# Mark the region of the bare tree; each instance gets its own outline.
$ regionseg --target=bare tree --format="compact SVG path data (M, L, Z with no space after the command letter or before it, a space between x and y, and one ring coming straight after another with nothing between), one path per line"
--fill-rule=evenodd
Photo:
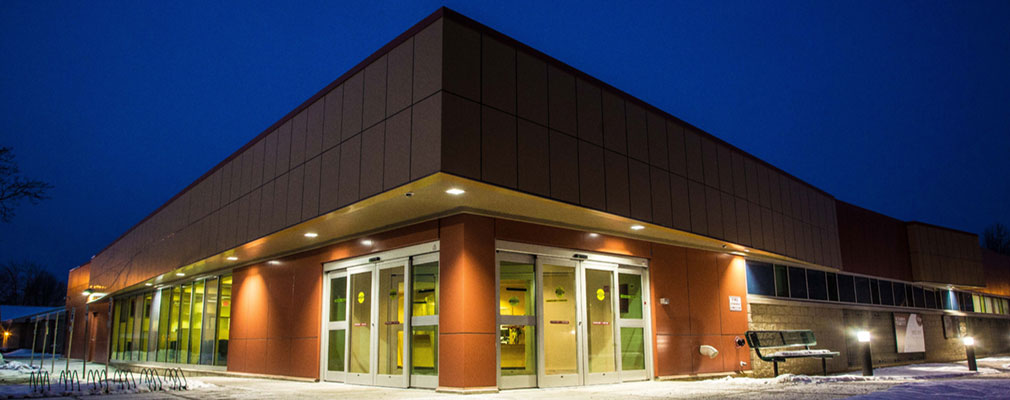
M46 192L53 187L45 182L38 180L25 178L19 174L20 172L14 159L14 155L10 147L0 147L0 221L7 223L11 221L15 215L14 209L20 201L26 200L32 204L36 204L40 201L48 198Z
M40 265L29 261L15 262L11 261L0 265L0 303L7 305L45 306L58 306L65 303L66 289L66 284Z
M1000 223L995 223L984 230L982 241L983 247L1001 254L1010 255L1010 230L1004 225Z

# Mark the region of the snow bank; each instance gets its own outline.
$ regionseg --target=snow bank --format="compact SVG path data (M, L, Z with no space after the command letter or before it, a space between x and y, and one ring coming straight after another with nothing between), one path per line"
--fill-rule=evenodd
M970 379L968 380L959 380L906 383L894 386L886 390L849 398L852 399L985 399L1010 399L1010 380L1002 379Z
M774 378L746 378L728 377L712 380L713 382L738 386L759 386L785 384L809 384L870 381L893 381L948 378L969 376L983 374L993 374L1001 372L991 368L979 368L978 372L969 371L966 366L955 364L915 364L903 366L876 368L873 376L865 377L859 372L852 372L840 375L816 376L784 374Z

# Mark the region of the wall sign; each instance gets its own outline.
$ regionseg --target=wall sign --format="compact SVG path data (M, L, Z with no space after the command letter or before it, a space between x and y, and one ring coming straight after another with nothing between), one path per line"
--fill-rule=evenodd
M893 313L897 353L913 353L925 351L923 323L921 315L913 313Z
M740 296L729 296L729 307L730 311L742 311L742 301Z

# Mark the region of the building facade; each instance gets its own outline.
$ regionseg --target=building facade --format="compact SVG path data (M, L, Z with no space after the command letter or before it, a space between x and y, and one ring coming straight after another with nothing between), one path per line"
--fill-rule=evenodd
M921 223L900 221L848 204L671 115L464 16L443 8L412 27L274 124L70 274L68 309L75 317L72 356L128 364L184 364L191 368L385 386L437 388L464 392L526 387L566 386L754 370L767 375L766 366L736 340L750 329L813 328L822 346L844 353L828 365L835 372L855 365L853 329L871 329L881 363L957 359L963 350L956 335L974 334L983 353L1009 351L1006 274L1004 257L980 253L975 235ZM924 352L897 352L894 319L907 313L921 318L926 340ZM786 363L784 371L801 372L812 366L801 361ZM964 328L946 338L944 321ZM703 344L719 350L714 358L698 352Z

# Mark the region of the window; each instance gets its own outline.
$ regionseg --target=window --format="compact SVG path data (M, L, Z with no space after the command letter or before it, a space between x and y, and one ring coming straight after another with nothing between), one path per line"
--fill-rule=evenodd
M438 324L439 268L438 260L429 262L414 264L411 271L412 276L411 287L412 292L410 301L412 305L411 348L411 374L420 375L437 375L438 369Z
M833 273L826 273L827 283L828 297L830 301L839 301L838 290L837 278L837 274Z
M805 270L802 268L788 267L788 276L790 284L790 297L803 299L807 298L807 291Z
M894 306L907 307L909 299L907 298L905 289L906 285L902 283L897 282L893 283Z
M915 286L917 287L913 287L913 292L915 307L920 308L925 308L926 306L924 296L924 292L923 288Z
M825 272L816 270L807 270L807 285L809 298L817 300L827 300L828 298L827 288L825 276Z
M924 300L925 308L934 309L936 308L936 295L934 290L930 289L924 289Z
M893 288L892 282L888 281L881 280L879 282L880 304L885 305L892 306L894 305Z
M875 279L870 279L869 282L870 286L871 300L872 304L880 304L880 298L879 281Z
M779 265L775 265L774 269L775 271L776 292L775 295L781 297L789 297L789 278L787 274L787 267Z
M849 275L838 275L838 282L839 300L843 302L856 302L854 280L853 276Z
M232 295L232 276L229 275L221 277L220 292L220 309L218 314L216 334L217 338L216 344L217 348L213 364L221 366L227 365L228 348L230 329L230 315Z
M771 264L756 262L747 262L747 285L749 294L771 296L775 296L775 276L773 268Z
M866 304L871 304L870 293L869 279L864 277L854 277L856 296L856 302Z

